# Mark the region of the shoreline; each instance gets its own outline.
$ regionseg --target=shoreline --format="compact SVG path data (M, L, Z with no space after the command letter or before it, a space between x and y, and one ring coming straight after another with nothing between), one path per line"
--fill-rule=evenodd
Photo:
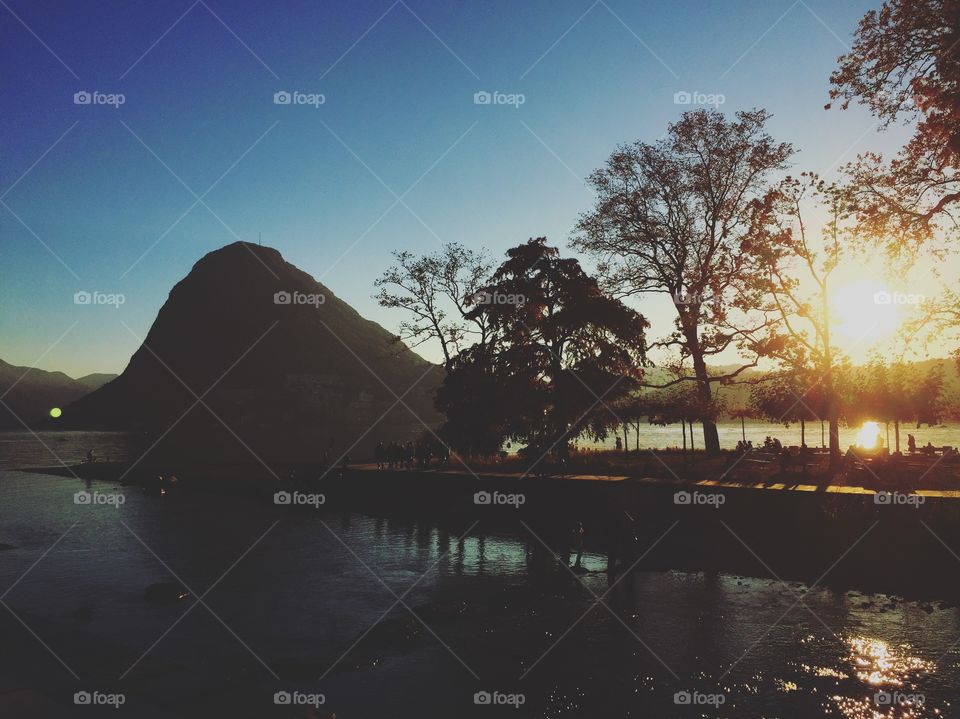
M897 493L886 503L877 503L877 492L862 487L772 483L743 483L597 475L518 478L514 472L473 474L449 469L378 470L369 466L338 467L320 481L307 472L278 483L262 466L194 466L162 498L148 479L157 475L155 466L127 476L121 486L140 488L160 500L186 501L192 492L223 494L259 503L275 511L275 492L321 494L324 511L354 511L387 516L397 515L464 528L474 521L506 531L534 532L561 558L571 550L571 528L581 521L585 528L584 550L619 558L621 570L652 545L657 545L636 564L637 570L714 572L828 586L841 591L854 590L960 605L960 587L950 580L954 548L960 545L960 491L922 490L915 494ZM22 471L84 480L89 489L94 482L117 483L126 466L119 463L94 463L56 468L31 468ZM490 504L476 504L478 491L494 497ZM287 507L291 511L316 511L309 508ZM520 495L523 501L497 500Z

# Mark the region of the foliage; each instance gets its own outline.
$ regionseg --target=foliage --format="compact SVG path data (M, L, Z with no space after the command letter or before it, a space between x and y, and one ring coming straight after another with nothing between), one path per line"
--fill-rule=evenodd
M731 380L744 370L755 365L765 349L755 336L768 325L764 318L750 318L759 292L757 269L742 246L757 234L764 217L762 200L769 191L768 175L783 168L794 150L787 144L775 142L764 128L769 116L763 109L739 113L729 121L718 111L699 110L683 114L679 122L670 125L665 138L653 144L638 142L617 148L604 167L589 178L598 196L594 209L581 217L573 245L595 257L607 288L621 297L650 292L669 294L676 310L675 332L652 346L678 348L677 373L696 383L702 407L710 403L712 383ZM754 360L723 376L711 376L706 361L734 346ZM720 449L714 421L703 416L705 441L708 451ZM692 373L683 370L686 363L692 363Z
M448 418L443 431L457 449L497 446L507 440L526 442L540 449L541 454L554 450L565 454L569 440L587 431L597 435L619 422L610 407L633 388L643 373L646 318L601 291L596 280L585 273L577 260L564 258L541 237L507 251L507 258L477 295L467 318L484 322L488 328L487 340L463 351L453 361L437 402Z

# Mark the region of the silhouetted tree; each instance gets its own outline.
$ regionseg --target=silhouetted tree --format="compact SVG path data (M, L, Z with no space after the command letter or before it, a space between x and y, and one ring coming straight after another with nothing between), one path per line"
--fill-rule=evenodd
M700 110L684 113L679 122L669 125L666 138L652 144L640 142L619 147L604 166L589 178L598 195L594 210L582 216L572 245L595 256L606 286L620 297L652 292L669 294L676 310L675 333L652 346L679 348L679 369L689 360L693 371L677 382L695 382L701 406L711 405L713 383L731 381L747 368L755 366L764 349L754 335L767 326L767 319L749 316L757 303L757 273L742 245L757 233L762 215L760 201L769 191L768 174L783 168L793 151L789 144L777 143L764 129L769 114L762 110L738 113L730 122L718 111ZM738 369L719 375L711 374L706 361L734 346L753 359ZM702 420L706 449L713 455L720 450L715 418L704 416Z
M815 174L802 173L799 178L787 177L769 198L769 221L767 230L759 241L747 243L748 249L765 273L765 291L772 300L772 308L779 321L774 329L780 340L767 343L770 356L776 358L785 370L800 372L816 383L821 408L818 416L829 424L830 469L839 469L842 460L839 438L840 408L835 374L844 357L831 343L830 277L842 260L845 244L841 242L841 201L836 188L827 185ZM811 232L808 215L810 205L821 209L829 217L819 233Z
M849 190L862 230L889 249L895 255L929 245L938 227L956 229L956 213L960 203L960 103L960 4L955 0L887 0L879 10L870 10L861 20L850 52L840 57L839 66L831 76L831 99L840 99L845 109L852 100L866 105L885 127L899 119L917 120L912 138L895 159L888 161L874 152L862 155L848 168L851 184Z
M454 358L437 402L447 416L446 433L461 446L471 443L470 437L458 436L463 428L476 424L501 431L500 441L511 440L527 442L538 459L552 450L565 457L569 441L582 433L620 424L610 406L631 390L642 375L646 322L643 316L600 291L597 281L584 272L576 259L561 258L542 236L507 251L507 259L495 272L490 283L478 291L466 319L483 321L488 329L487 341L467 349Z
M487 330L484 316L467 317L473 296L481 286L489 280L491 265L485 253L469 249L458 243L448 243L438 252L418 256L406 251L392 252L397 264L387 269L374 283L381 291L374 297L382 307L404 309L411 318L401 322L399 341L410 342L411 350L431 340L437 340L443 354L445 367L449 366L454 355L461 350L467 339L485 342Z

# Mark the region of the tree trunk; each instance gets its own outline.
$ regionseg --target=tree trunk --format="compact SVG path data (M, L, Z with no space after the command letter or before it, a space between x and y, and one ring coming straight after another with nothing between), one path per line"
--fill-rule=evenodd
M900 423L899 419L894 421L895 432L896 452L900 453L901 449L900 448Z
M802 447L805 443L805 421L802 417L800 421L801 423L801 445Z
M841 458L839 436L839 419L833 411L829 422L830 448L830 459L829 466L831 470L840 468Z
M744 417L742 416L740 417L741 421L742 439L745 445L746 442L745 431L745 426Z
M684 332L688 349L692 358L698 393L698 397L703 409L702 422L705 449L708 456L715 456L719 454L720 448L717 424L712 417L707 416L712 400L710 380L703 354L700 348L696 326Z
M683 418L681 421L683 434L683 451L685 456L687 449L687 439L686 426L686 422Z

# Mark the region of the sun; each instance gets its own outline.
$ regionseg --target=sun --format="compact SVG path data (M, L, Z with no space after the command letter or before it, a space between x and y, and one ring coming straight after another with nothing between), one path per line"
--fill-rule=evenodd
M891 338L903 321L900 306L892 302L893 294L886 285L878 280L864 279L844 283L837 286L831 293L830 300L833 333L850 348L855 346L868 347L879 341Z
M868 421L863 423L862 427L858 433L856 440L856 445L861 448L870 449L878 448L880 436L880 428L878 423L874 421Z

